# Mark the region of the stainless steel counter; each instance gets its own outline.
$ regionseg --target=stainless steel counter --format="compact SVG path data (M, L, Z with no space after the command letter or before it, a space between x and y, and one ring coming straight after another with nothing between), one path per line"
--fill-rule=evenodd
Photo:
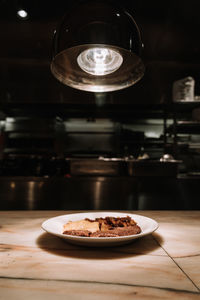
M179 209L200 209L199 192L200 177L180 177L176 178L164 177L119 177L77 176L65 178L63 177L22 177L18 176L12 177L0 177L0 210L13 210L26 209L30 210L39 209L56 209L60 210L65 209L77 209L81 210L94 209Z

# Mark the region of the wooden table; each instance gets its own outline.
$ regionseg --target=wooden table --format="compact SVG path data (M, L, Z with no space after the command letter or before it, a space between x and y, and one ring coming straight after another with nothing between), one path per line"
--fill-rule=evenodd
M182 299L200 299L200 211L142 211L132 212L154 218L159 224L159 229L153 234L127 245L113 248L88 248L71 245L56 237L46 233L41 228L41 224L44 220L57 215L69 213L64 211L1 211L0 217L0 299L5 300L13 299L17 300L26 299L32 300L49 299L87 299L91 300L100 299L106 300L121 299Z

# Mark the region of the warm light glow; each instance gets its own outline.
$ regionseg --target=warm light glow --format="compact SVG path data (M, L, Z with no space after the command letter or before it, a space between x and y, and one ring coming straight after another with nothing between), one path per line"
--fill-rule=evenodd
M21 9L17 11L17 15L21 18L27 18L28 14L25 10Z
M82 70L90 74L100 76L109 74L115 72L121 65L123 61L123 59L120 53L109 48L102 48L98 47L100 48L91 48L86 50L81 53L80 54L77 59L78 64Z
M14 182L10 182L12 183L10 185L11 189L15 189L16 185Z

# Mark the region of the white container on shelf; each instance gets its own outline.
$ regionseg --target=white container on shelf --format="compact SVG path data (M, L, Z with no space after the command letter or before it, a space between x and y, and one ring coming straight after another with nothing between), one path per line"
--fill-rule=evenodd
M194 93L195 81L191 76L175 81L173 84L173 92L172 90L173 97L173 101L176 102L193 101L194 101Z

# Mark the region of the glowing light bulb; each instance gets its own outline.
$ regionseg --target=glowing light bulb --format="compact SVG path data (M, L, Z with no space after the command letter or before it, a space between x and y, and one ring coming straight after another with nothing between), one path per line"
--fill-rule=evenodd
M27 18L28 14L25 10L21 9L17 11L17 15L21 18Z
M103 48L97 47L99 48L90 48L80 53L77 59L78 64L81 69L86 72L93 75L101 76L109 74L114 72L122 66L123 59L119 52L109 48Z

